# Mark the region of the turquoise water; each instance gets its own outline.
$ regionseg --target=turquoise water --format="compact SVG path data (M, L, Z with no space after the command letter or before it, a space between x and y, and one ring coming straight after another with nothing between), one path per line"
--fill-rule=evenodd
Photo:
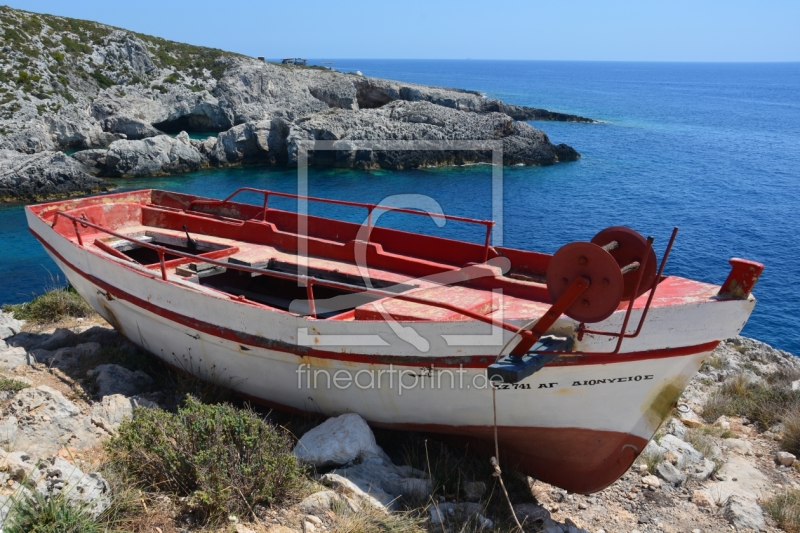
M580 161L545 167L508 167L504 169L504 244L551 252L570 240L589 240L598 230L611 225L626 225L655 236L659 257L674 224L681 229L666 272L721 284L730 269L727 260L734 255L763 262L767 267L755 290L759 303L743 333L800 355L800 243L800 64L679 64L481 61L412 61L336 60L337 70L360 70L366 75L478 90L512 103L537 106L597 118L602 124L533 122L556 142L568 142L584 156ZM446 212L482 218L491 217L490 166L479 166L394 172L385 171L311 170L309 194L375 202L389 195L403 193L426 194L436 199ZM19 302L44 289L59 272L27 232L21 207L0 208L0 237L3 243L1 302ZM296 172L255 166L199 172L166 179L125 180L125 188L157 187L220 197L244 185L296 191ZM437 234L481 241L481 229L450 223L439 229L428 219L389 214L381 222ZM361 221L364 214L352 209L313 208L318 212Z

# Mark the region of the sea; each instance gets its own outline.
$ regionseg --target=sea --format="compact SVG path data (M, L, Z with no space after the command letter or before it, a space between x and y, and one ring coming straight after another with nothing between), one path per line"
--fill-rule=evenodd
M572 241L589 239L607 226L624 225L653 236L660 259L674 225L680 230L664 272L720 284L729 272L728 258L739 257L762 262L766 268L754 291L758 304L742 333L800 356L800 63L751 64L438 60L335 60L335 69L410 82L476 90L494 99L598 119L595 124L531 121L531 125L544 131L554 143L568 143L583 156L577 161L541 167L506 166L502 170L502 232L493 238L502 245L551 252ZM310 168L307 187L309 195L377 203L403 194L434 199L445 213L487 219L498 213L490 164L397 171L374 171ZM62 274L28 232L22 206L0 206L0 303L18 303L65 282ZM167 178L119 180L124 189L153 187L222 198L239 187L250 186L296 193L297 170L249 166L201 171ZM483 228L451 221L440 228L431 218L390 213L380 217L379 224L482 242ZM310 212L363 222L364 210L311 204ZM292 201L275 199L274 207L296 208Z

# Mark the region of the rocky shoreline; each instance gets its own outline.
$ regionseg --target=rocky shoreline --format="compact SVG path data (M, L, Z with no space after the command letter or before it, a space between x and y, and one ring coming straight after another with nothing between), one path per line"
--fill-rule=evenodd
M319 140L338 141L334 152L312 155L309 164L353 168L403 168L491 161L491 150L443 151L435 147L438 141L494 141L502 144L505 164L543 165L575 160L580 155L566 144L553 145L545 134L523 121L546 120L592 123L593 119L507 103L471 91L419 85L332 71L324 68L278 65L218 50L175 43L99 24L0 7L0 21L8 29L0 38L4 55L0 62L0 202L32 201L92 192L115 186L108 178L167 175L210 167L246 164L297 165L297 142ZM355 142L378 140L429 141L432 149L415 151L359 150ZM217 132L203 141L190 139L186 132ZM61 150L83 150L66 159L58 156ZM44 157L50 170L43 175L39 172Z
M764 531L794 531L781 518L776 502L800 491L800 465L786 449L792 438L789 418L766 428L764 420L713 414L720 410L720 395L733 387L751 387L754 398L764 389L791 405L800 386L800 359L752 339L739 337L722 342L688 386L672 414L630 470L619 480L599 493L585 496L570 493L509 471L504 472L516 516L528 531L560 533ZM114 491L97 460L97 450L141 409L175 410L180 390L158 373L159 365L96 317L35 332L6 313L0 314L0 501L0 527L21 497L39 494L52 499L63 493L92 516L99 516L112 505ZM515 527L488 467L466 468L467 456L452 456L442 462L437 442L425 439L423 455L397 454L398 442L411 442L404 432L373 432L357 414L348 414L322 422L308 419L293 426L297 437L294 453L299 461L311 468L307 490L292 502L263 509L248 517L230 516L229 528L205 528L180 501L157 495L161 512L141 511L162 533L194 530L285 533L362 530L344 528L342 511L377 520L399 520L414 516L414 531L509 532ZM458 472L459 480L455 488L441 481L442 472Z

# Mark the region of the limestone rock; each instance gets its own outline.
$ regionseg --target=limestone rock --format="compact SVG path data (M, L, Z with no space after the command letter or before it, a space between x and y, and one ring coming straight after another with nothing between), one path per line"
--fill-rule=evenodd
M520 504L514 505L514 511L517 517L520 522L531 523L542 521L550 519L550 513L543 507L529 503Z
M336 417L330 418L302 436L295 448L294 453L301 461L319 467L337 465L344 465L366 456L383 456L383 450L376 444L374 436L364 419L353 412Z
M140 404L135 399L129 398L121 394L113 394L102 397L102 401L93 405L91 412L91 419L92 423L110 433L116 431L121 423L126 419L132 418L134 408ZM144 401L142 406L152 407L151 402Z
M88 417L84 416L78 408L58 391L45 385L32 388L23 389L14 396L5 410L3 421L0 425L0 445L11 446L18 450L24 451L35 457L44 457L54 454L63 446L86 447L94 445L97 441L95 430Z
M93 369L93 374L97 389L97 396L102 399L106 396L120 394L127 396L135 396L152 385L153 381L148 375L143 372L138 370L134 372L115 364L104 364Z
M691 501L699 507L703 507L712 508L716 507L716 505L712 498L706 491L702 490L694 490L692 493Z
M345 468L334 470L334 474L345 478L360 489L362 493L370 495L379 501L382 505L392 507L395 500L401 496L413 499L424 500L430 495L432 488L431 480L415 477L409 477L400 469L381 457L370 456L365 458L359 464Z
M655 466L655 472L660 478L674 486L678 486L684 483L686 479L686 475L684 474L669 462L664 461Z
M85 474L77 467L58 456L54 456L48 460L40 462L34 475L37 491L48 496L63 494L67 501L76 505L85 506L86 510L95 518L107 509L111 502L111 490L106 480L98 473Z
M142 140L122 140L113 142L109 147L105 155L105 165L100 174L115 177L128 177L153 176L185 172L199 169L207 165L208 161L186 138L174 138L164 135L160 135Z
M468 482L463 484L463 489L464 499L469 502L476 502L480 500L485 493L487 489L485 482Z
M285 138L288 133L288 126L284 120L278 118L256 122L250 122L236 126L225 132L219 134L209 154L210 159L216 164L221 165L240 163L241 161L267 163L286 163L286 151Z
M659 488L661 484L659 478L653 475L649 475L643 477L641 481L645 485L650 487Z
M663 448L674 453L678 458L678 468L682 468L687 464L703 462L703 455L690 444L674 436L668 434L661 438L659 445Z
M111 184L89 175L80 163L60 152L46 151L30 155L24 154L14 151L0 149L0 201L38 201L49 198L91 193L108 188Z
M2 459L0 459L0 471L6 471L11 479L20 482L28 478L31 473L35 469L37 460L26 452L17 451L9 453Z
M544 165L562 161L555 147L544 133L523 122L515 122L510 116L500 113L476 114L421 101L417 102L392 102L380 108L360 111L334 110L316 114L304 120L293 122L287 140L288 164L297 164L300 143L311 141L334 141L333 150L309 152L309 164L343 167L400 169L431 165L444 165L491 161L492 154L490 140L502 145L504 164ZM404 141L408 140L420 141L413 144L414 150L370 150L366 144L370 141ZM454 150L447 141L485 141L478 149ZM567 160L578 158L578 153L568 155Z
M336 505L341 505L355 512L359 509L358 505L352 500L331 490L326 490L312 494L301 501L298 505L298 509L302 512L308 514L316 515L320 514L324 516L326 512L332 510Z
M782 451L776 452L776 460L780 465L787 466L792 466L796 460L796 456L788 452Z
M366 504L376 508L384 508L391 505L395 498L378 487L369 485L363 488L353 481L343 476L332 473L327 473L320 478L321 483L336 490L347 494L363 505Z
M32 357L23 347L11 347L0 352L0 369L8 369L12 370L20 366L24 366L29 365L35 362L35 357Z
M763 512L757 503L753 500L737 495L729 497L723 509L723 515L727 521L738 530L749 530L758 531L764 529L766 525L763 516Z
M0 339L3 340L19 333L24 322L19 320L15 319L11 313L0 312Z

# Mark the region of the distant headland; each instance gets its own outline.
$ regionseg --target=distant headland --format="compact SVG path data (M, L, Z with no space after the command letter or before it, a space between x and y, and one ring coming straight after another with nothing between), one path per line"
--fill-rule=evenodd
M0 202L35 201L100 191L115 187L107 178L166 175L216 166L247 164L296 165L298 142L312 140L341 141L332 153L309 155L309 164L343 167L395 169L491 161L491 150L362 151L349 148L352 142L384 140L465 141L488 140L502 143L504 164L545 165L581 157L571 146L551 143L547 136L524 121L529 120L595 122L588 118L504 103L474 91L426 86L337 72L324 67L273 63L219 50L173 42L96 23L0 7L3 58L0 64ZM193 139L185 132L201 132L217 133L203 140ZM70 156L62 152L79 150Z

